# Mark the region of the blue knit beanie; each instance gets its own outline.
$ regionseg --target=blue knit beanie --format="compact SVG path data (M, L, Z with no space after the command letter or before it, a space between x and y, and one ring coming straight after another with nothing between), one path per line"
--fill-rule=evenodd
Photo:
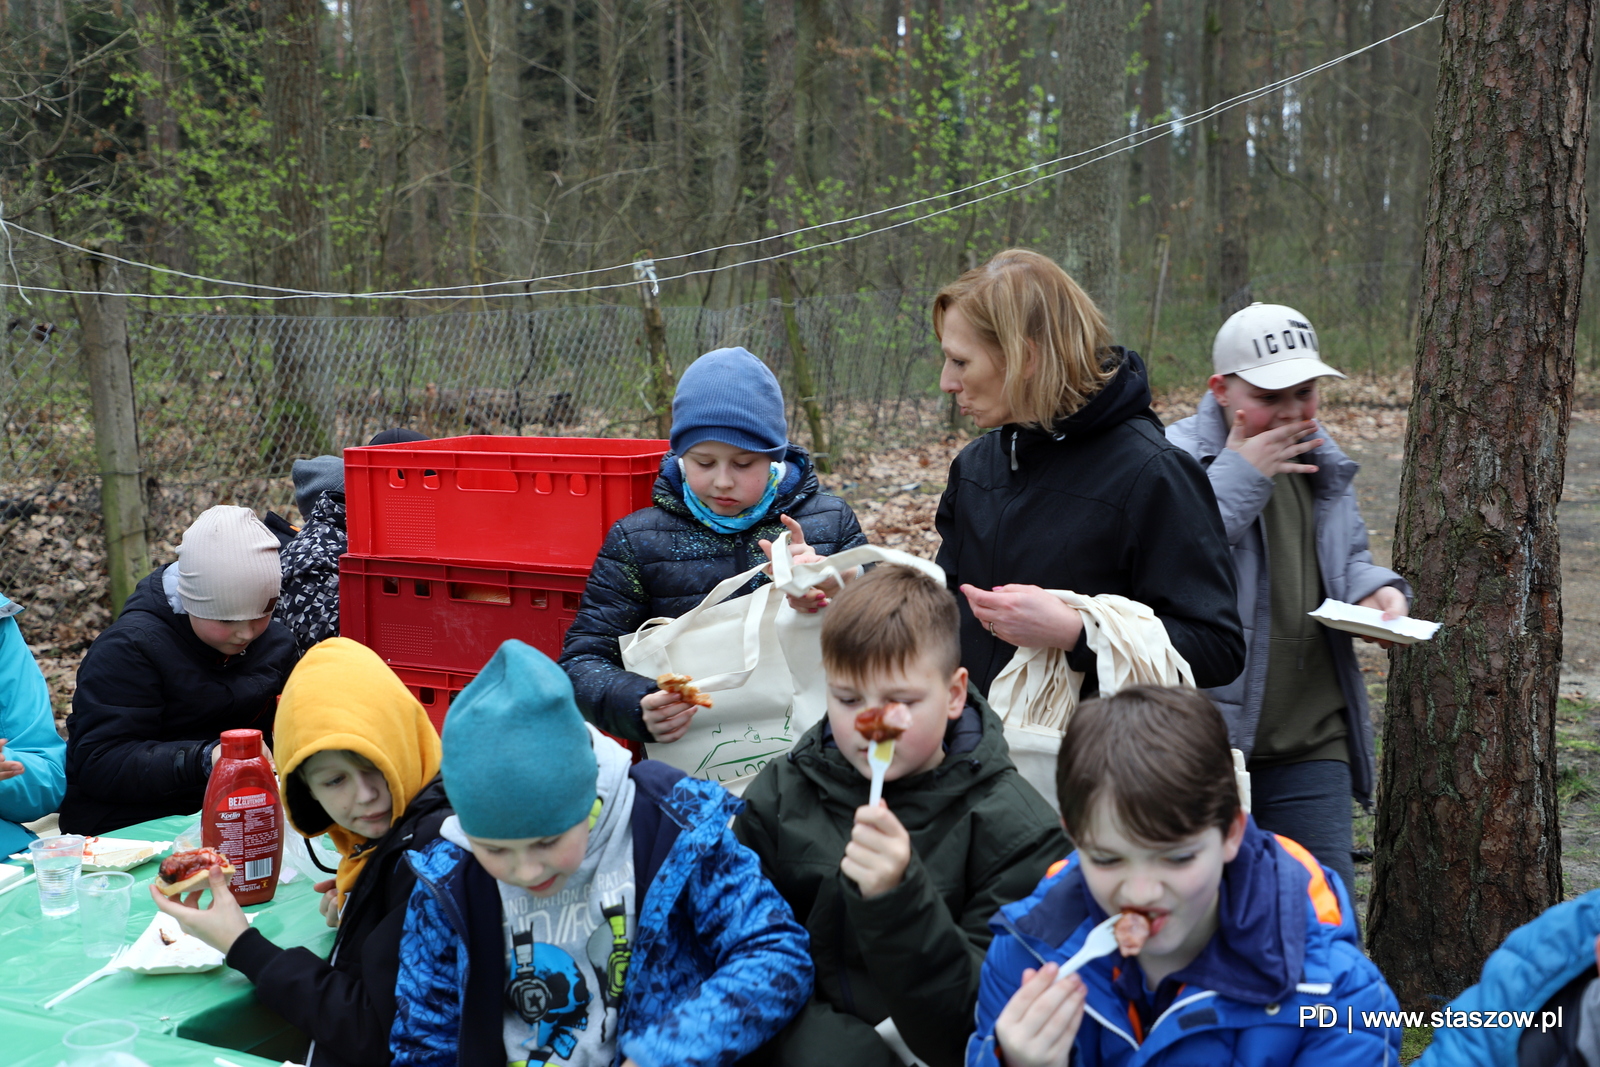
M723 442L748 451L766 454L772 459L782 461L788 448L786 413L782 392L775 375L762 361L742 347L718 349L702 355L681 376L673 402L673 423L670 440L672 451L680 456L695 445L707 440Z
M575 703L572 686L565 672L541 652L518 640L507 640L451 704L443 726L441 772L446 792L466 835L501 840L557 837L588 817L597 795L597 763L588 729Z

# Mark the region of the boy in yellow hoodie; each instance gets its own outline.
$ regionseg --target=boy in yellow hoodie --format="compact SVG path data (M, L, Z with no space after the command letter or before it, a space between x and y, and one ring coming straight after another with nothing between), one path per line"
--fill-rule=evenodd
M395 991L404 914L416 878L402 853L432 843L451 811L439 779L440 741L422 707L373 651L347 638L330 638L312 647L290 675L276 716L275 753L286 811L293 827L307 839L327 832L343 857L334 879L321 883L323 913L339 931L328 962L303 948L281 949L249 925L220 873L212 872L212 907L198 909L198 891L179 903L156 894L156 905L192 934L225 953L229 965L252 979L259 998L314 1040L308 1062L320 1067L360 1067L390 1064L389 1036L395 1013Z

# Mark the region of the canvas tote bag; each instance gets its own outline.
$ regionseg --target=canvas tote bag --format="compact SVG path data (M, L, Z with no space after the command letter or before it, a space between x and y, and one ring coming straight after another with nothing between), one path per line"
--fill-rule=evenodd
M1056 758L1065 728L1078 702L1085 674L1071 669L1063 649L1020 648L990 685L989 704L1003 720L1012 759L1022 774L1054 807L1058 807L1055 783ZM1112 593L1091 597L1063 590L1048 591L1081 613L1088 648L1096 655L1100 695L1107 696L1133 685L1193 685L1193 671L1172 645L1163 624L1147 605ZM1249 780L1242 753L1233 749L1233 767L1245 812L1250 806Z
M620 640L623 668L653 679L664 673L689 674L697 688L713 697L713 707L697 710L691 727L681 739L669 744L647 743L648 755L739 793L769 760L784 753L826 713L826 685L821 663L821 613L798 613L788 606L786 595L800 596L819 584L867 563L892 562L915 567L944 584L943 571L934 564L904 552L870 545L849 549L816 563L793 565L787 531L774 543L774 560L722 581L697 606L676 619L654 618ZM763 571L775 578L744 597L735 595Z

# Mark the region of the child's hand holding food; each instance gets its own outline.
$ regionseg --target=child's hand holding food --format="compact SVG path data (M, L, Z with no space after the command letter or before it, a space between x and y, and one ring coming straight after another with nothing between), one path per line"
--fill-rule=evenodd
M1058 965L1051 963L1038 970L1024 969L1022 984L1008 1002L996 1022L995 1036L1006 1067L1066 1067L1084 1012L1086 987L1075 973L1057 982Z
M903 879L911 857L911 844L908 832L889 808L881 802L876 806L862 806L856 810L853 829L840 866L843 873L857 884L863 898L872 899L897 887Z
M670 743L679 740L687 731L698 708L679 693L663 688L646 695L640 703L644 724L656 743Z

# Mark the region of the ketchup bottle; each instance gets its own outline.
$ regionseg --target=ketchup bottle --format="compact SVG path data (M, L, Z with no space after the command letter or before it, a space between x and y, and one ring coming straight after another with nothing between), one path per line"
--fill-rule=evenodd
M229 886L240 905L260 904L273 899L280 872L283 833L278 781L263 750L261 730L237 729L222 732L220 750L209 779L201 815L203 846L219 849L236 869Z

